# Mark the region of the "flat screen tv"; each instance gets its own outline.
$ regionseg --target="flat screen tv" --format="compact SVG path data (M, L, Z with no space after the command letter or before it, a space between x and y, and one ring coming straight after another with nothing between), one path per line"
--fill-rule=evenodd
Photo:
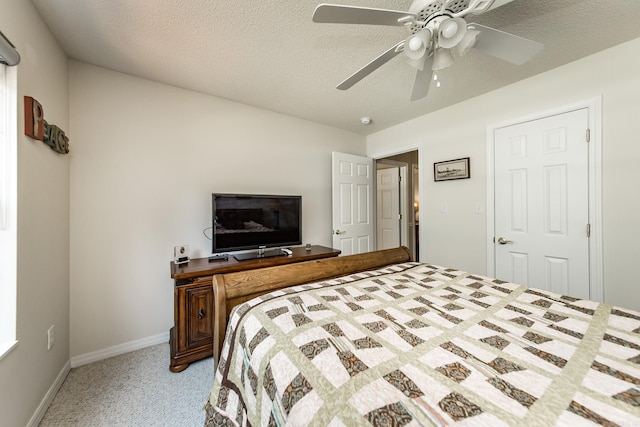
M259 249L258 253L234 255L238 259L245 259L259 257L281 255L280 251L265 252L264 248L282 247L301 244L301 219L302 215L301 202L301 196L282 195L230 194L212 193L212 220L213 224L212 243L212 252L217 253Z

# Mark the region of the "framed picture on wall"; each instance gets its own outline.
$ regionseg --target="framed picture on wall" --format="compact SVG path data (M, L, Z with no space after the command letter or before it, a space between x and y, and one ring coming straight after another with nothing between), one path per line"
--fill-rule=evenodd
M461 179L466 179L470 178L470 158L468 157L445 161L434 163L434 181L441 181Z

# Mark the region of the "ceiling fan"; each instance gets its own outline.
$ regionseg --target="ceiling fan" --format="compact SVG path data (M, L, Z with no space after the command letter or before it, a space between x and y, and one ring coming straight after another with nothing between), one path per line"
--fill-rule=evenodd
M464 17L481 14L506 4L514 0L414 0L407 11L402 11L332 4L321 4L316 7L313 16L313 22L320 23L364 24L409 27L411 32L407 39L400 41L339 84L336 89L344 90L348 89L381 66L401 53L406 55L408 63L417 69L416 75L411 97L412 101L424 98L428 93L434 71L446 68L454 63L453 51L460 57L473 48L517 65L525 63L543 48L543 44L482 25L466 22Z

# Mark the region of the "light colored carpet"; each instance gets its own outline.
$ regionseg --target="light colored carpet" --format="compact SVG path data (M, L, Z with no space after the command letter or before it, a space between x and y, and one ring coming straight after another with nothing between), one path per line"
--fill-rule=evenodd
M41 427L60 426L69 427L80 426L84 427L91 426L203 426L205 417L203 407L213 383L213 359L209 358L193 363L183 372L175 373L169 372L169 344L161 344L72 369L60 389L39 425Z

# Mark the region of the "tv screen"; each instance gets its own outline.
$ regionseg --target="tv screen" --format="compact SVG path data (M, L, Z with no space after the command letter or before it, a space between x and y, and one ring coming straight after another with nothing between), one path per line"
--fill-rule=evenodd
M276 195L221 194L216 193L212 195L212 214L213 218L212 249L214 253L296 245L301 244L301 196Z

